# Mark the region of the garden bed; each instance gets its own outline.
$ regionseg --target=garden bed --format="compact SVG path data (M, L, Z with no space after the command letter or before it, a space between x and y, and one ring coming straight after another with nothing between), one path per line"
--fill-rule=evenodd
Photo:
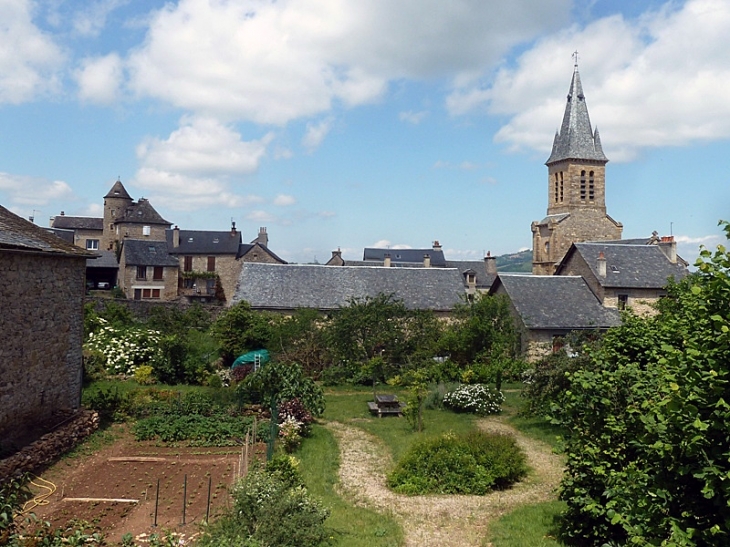
M65 527L70 521L85 521L104 533L110 542L119 542L126 532L134 535L158 533L171 530L189 535L197 533L200 524L205 520L209 480L211 485L210 518L231 504L228 491L239 472L241 449L236 447L214 448L157 446L151 442L136 442L127 428L121 427L114 443L99 450L91 456L82 456L61 460L41 476L55 485L56 491L47 498L48 504L35 507L33 511L39 518L49 521L53 527ZM154 527L155 501L158 478L160 483L157 523ZM187 476L187 504L185 508L185 525L183 525L183 495L185 476ZM114 499L139 500L135 503L104 501L98 499ZM255 445L255 453L260 457L265 451L265 445ZM63 501L68 498L90 498L92 501ZM34 493L43 494L45 490L32 486Z

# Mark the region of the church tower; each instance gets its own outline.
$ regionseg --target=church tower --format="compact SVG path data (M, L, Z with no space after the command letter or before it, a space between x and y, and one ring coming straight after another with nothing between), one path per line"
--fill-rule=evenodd
M621 239L622 224L607 216L605 202L605 167L608 160L603 152L598 129L592 130L578 69L576 62L561 127L555 136L551 154L546 163L548 170L548 201L547 216L542 220L533 222L531 227L533 234L533 275L552 275L572 243L576 242Z

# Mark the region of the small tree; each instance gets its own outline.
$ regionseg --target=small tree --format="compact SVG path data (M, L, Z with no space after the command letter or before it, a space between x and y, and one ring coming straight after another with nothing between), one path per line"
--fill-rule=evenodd
M270 322L266 314L253 311L247 302L242 301L232 306L218 317L211 329L213 335L220 344L222 356L225 362L229 364L238 356L249 351L265 348L271 336Z

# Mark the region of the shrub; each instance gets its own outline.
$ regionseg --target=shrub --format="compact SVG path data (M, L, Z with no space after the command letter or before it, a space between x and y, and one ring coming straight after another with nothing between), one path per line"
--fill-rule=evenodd
M467 412L482 415L495 414L501 412L501 405L504 401L504 395L499 391L494 390L488 386L481 384L473 384L471 385L463 385L445 395L443 399L443 405L457 412Z
M219 519L205 531L199 543L202 547L215 546L238 546L315 547L326 543L327 535L324 523L330 512L311 497L301 482L293 462L280 459L264 468L255 466L233 489L234 511Z
M461 436L450 434L425 440L413 446L398 463L395 469L388 477L388 485L397 492L411 495L424 494L467 494L482 495L492 490L506 488L524 476L527 472L525 455L519 448L512 437L480 432L474 432Z
M323 391L312 379L305 376L300 365L271 361L246 378L245 382L240 384L235 388L241 400L247 399L251 402L269 405L273 397L278 403L296 398L300 401L304 408L314 416L319 416L324 412L325 402Z
M152 364L161 358L160 349L160 332L138 327L121 327L106 323L105 319L100 319L104 324L97 330L89 334L88 340L84 346L85 350L103 355L105 360L104 366L107 374L124 374L129 375L133 374L137 366L145 364Z
M246 379L247 376L253 372L253 366L249 364L238 366L230 370L230 378L234 383L239 383Z
M117 388L112 389L104 389L90 392L84 391L82 397L82 401L85 406L97 412L102 421L106 422L117 421L123 421L127 418L130 408L130 399L127 395L120 394Z
M153 370L151 366L146 365L142 365L137 367L134 373L134 378L137 383L141 385L152 385L157 381L153 375Z

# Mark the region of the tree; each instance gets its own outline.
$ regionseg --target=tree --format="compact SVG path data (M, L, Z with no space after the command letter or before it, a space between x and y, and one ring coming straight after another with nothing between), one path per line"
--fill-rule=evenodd
M567 428L567 468L560 495L569 505L561 529L566 542L579 545L601 545L611 541L618 544L683 546L724 545L730 543L730 459L730 439L727 434L730 426L730 255L722 244L715 253L702 248L697 273L677 284L669 283L668 297L659 304L659 314L650 318L625 315L623 325L608 331L601 348L592 355L593 369L578 371L570 376L570 388L553 409L557 421ZM727 236L730 240L730 224L722 222Z
M271 337L270 319L265 313L253 311L247 302L241 301L229 308L216 319L211 330L213 335L220 344L222 356L225 362L229 364L238 356L249 351L265 348Z

